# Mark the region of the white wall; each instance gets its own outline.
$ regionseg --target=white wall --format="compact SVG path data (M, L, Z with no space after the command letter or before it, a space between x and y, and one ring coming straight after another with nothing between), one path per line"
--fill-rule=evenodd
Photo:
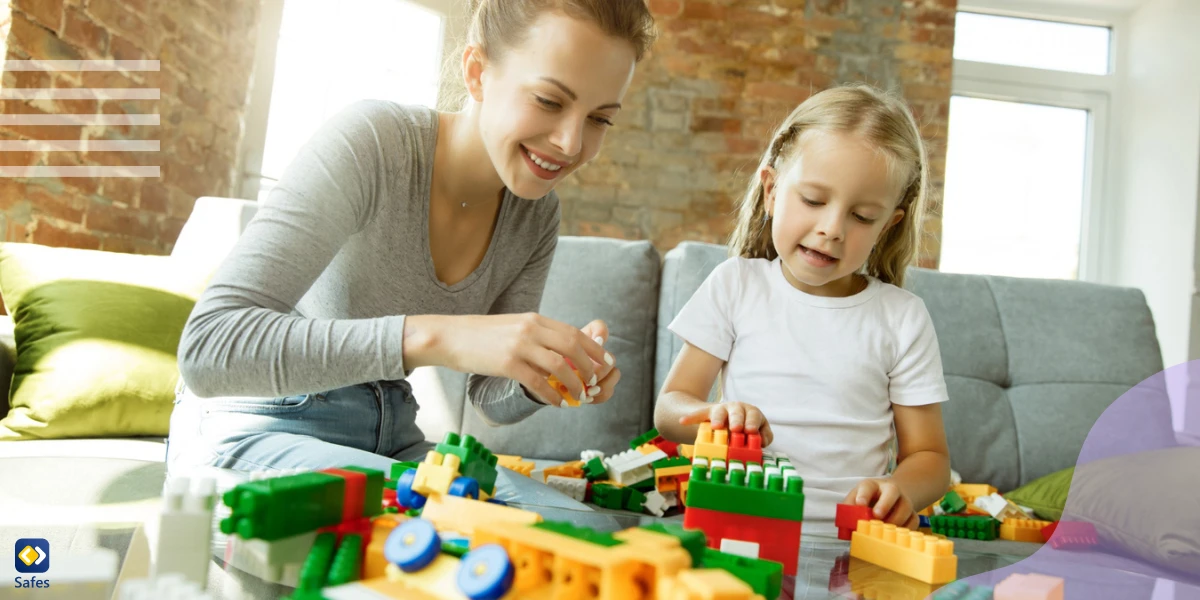
M1124 48L1119 49L1118 69L1122 77L1122 92L1116 115L1119 124L1116 163L1120 181L1115 197L1120 207L1111 259L1113 283L1143 289L1154 316L1166 367L1200 357L1200 348L1188 348L1199 324L1192 319L1197 259L1197 204L1200 197L1200 72L1195 63L1200 54L1200 3L1195 0L1149 0L1129 16Z

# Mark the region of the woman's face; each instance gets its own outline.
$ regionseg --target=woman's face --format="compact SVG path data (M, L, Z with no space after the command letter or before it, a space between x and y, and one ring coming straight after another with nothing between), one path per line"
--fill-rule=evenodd
M471 93L479 103L479 123L484 146L504 185L516 196L531 199L540 198L550 192L563 178L597 155L605 135L620 110L621 102L631 82L636 62L635 50L629 42L609 36L593 24L555 13L545 13L533 24L521 46L506 49L498 61L486 62L479 74L478 85Z

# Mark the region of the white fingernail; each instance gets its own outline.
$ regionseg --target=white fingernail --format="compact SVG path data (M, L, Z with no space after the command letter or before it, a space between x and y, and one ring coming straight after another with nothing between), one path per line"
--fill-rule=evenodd
M588 385L591 386L595 386L597 382L597 377L594 373L593 375L590 379Z
M609 366L613 366L614 364L614 360L611 354L610 353L606 353L604 358L606 362Z
M597 344L602 346L604 343L604 339L600 336L595 336L593 339Z
M581 394L580 401L581 404L588 404L592 403L592 400L586 390L585 392Z
M588 388L587 392L589 396L594 396L598 395L601 390L600 386L593 386Z

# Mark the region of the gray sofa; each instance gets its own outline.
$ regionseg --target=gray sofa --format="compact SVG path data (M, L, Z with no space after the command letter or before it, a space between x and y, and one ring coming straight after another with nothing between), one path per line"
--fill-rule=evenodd
M951 401L944 406L953 466L967 482L988 482L1005 492L1041 476L1073 465L1091 425L1120 394L1164 368L1151 315L1141 291L1083 283L948 274L913 268L908 287L926 301L938 334ZM620 450L633 438L651 428L654 397L681 345L665 327L712 268L726 257L723 246L685 242L662 257L648 242L598 238L562 237L541 307L542 314L579 326L599 317L611 326L608 346L622 371L622 380L612 400L604 405L541 411L522 423L497 429L484 424L464 402L465 375L438 369L418 370L412 378L421 406L418 422L431 440L451 430L472 434L495 452L541 459L574 460L582 449ZM36 498L54 505L133 506L156 497L164 476L161 440L140 441L137 447L106 441L70 440L0 443L0 465L27 485L6 487L0 494L0 512L12 513ZM173 254L188 268L212 269L253 214L254 203L205 197L198 201ZM14 534L56 538L69 547L101 545L124 552L128 529L109 529L91 540L77 536L73 525L51 528L33 525L5 529ZM1171 435L1168 407L1154 407L1168 416L1165 431L1156 425L1144 435Z

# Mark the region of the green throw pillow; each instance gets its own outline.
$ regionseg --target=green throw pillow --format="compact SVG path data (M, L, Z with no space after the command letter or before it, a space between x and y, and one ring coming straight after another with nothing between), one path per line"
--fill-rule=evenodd
M1047 520L1057 520L1061 518L1070 488L1075 468L1071 467L1035 480L1003 495L1008 499L1020 505L1033 509L1037 516Z
M0 423L0 439L167 435L178 374L176 353L182 329L203 286L205 274L190 273L165 257L46 247L32 244L0 243L0 294L15 324L16 361L9 398L10 411Z

